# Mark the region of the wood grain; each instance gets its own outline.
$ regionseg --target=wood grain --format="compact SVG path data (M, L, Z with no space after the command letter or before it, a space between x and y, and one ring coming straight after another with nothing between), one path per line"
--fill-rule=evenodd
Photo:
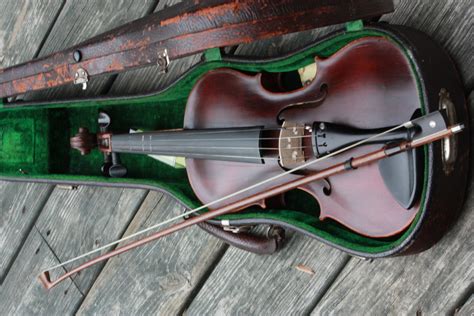
M474 259L474 243L470 233L474 222L474 198L471 194L468 200L466 209L458 223L453 229L440 243L430 250L416 256L379 260L370 263L354 259L350 261L348 265L313 312L312 315L331 314L356 314L386 315L415 314L419 312L427 315L452 313L457 306L454 305L472 283L474 272L472 266Z
M148 315L152 314L171 315L178 314L193 293L219 258L225 248L222 242L202 231L198 227L193 227L109 260L79 310L79 315L100 314L114 314L119 312L126 315ZM126 235L160 222L183 213L183 209L170 196L152 192L148 196L127 230Z
M398 0L395 7L395 12L384 16L381 20L390 22L392 24L400 24L413 27L428 34L446 49L457 65L466 87L466 92L470 92L474 87L474 6L472 0Z
M124 189L100 188L81 186L76 190L64 190L56 188L51 195L36 223L36 227L55 254L62 262L117 239L122 235L144 198L147 191ZM74 277L75 282L82 293L86 293L104 265L99 264ZM67 266L68 267L76 266L77 262Z
M14 183L1 181L0 184L0 285L9 268L32 227L50 194L53 188L51 185L44 185L21 183Z
M0 12L2 13L0 21L0 68L6 67L30 60L35 56L42 45L43 39L48 35L50 27L63 6L63 0L46 0L42 1L28 0L20 1L0 1ZM35 26L33 27L24 27L26 26Z
M279 36L246 44L239 45L235 51L235 54L239 56L254 57L277 57L305 47L320 38L330 33L345 28L344 24L329 26L307 31Z
M422 313L427 314L450 314L454 312L458 303L472 288L474 277L474 241L471 236L474 223L474 180L471 175L471 186L467 189L468 194L463 211L455 226L438 244L431 249L419 255L365 262L356 259L352 259L315 309L312 314L317 315L333 313L338 314L389 314L393 315ZM474 110L474 93L470 95L470 111ZM473 143L470 150L474 149Z
M143 16L155 7L156 0L133 1L133 0L93 0L89 1L67 1L57 20L44 44L44 48L40 52L39 56L45 56L57 51L70 47L94 36ZM83 91L81 87L72 85L26 94L24 100L47 100L64 98L94 96L101 93L109 85L110 76L105 76L89 82L88 89Z
M108 94L115 95L125 95L147 93L159 90L168 86L195 64L200 61L202 54L197 54L191 56L171 61L168 72L164 74L159 71L157 67L148 67L123 73L118 75L111 88ZM164 0L159 2L154 12L158 11L183 1L179 0Z
M43 269L58 263L57 257L55 255L44 241L41 235L34 227L30 233L19 255L7 277L4 283L0 288L0 315L70 315L76 310L79 303L82 299L82 294L70 279L59 285L50 291L45 290L37 280L37 277ZM53 272L55 278L61 269Z
M64 0L48 0L42 1L24 0L22 1L0 1L0 10L2 14L0 20L0 68L11 66L18 63L24 62L34 57L42 46L44 38L49 34L50 27L61 10ZM52 190L52 186L44 185L9 183L1 181L0 186L0 284L2 283L10 267L14 260L47 198Z
M299 315L308 313L314 304L337 275L339 271L346 263L348 256L336 250L322 244L312 239L298 234L291 236L284 248L279 252L270 256L260 256L246 252L236 248L230 248L225 254L201 290L192 302L186 312L187 315L287 315L292 314ZM301 271L301 265L310 270L314 271L314 275Z

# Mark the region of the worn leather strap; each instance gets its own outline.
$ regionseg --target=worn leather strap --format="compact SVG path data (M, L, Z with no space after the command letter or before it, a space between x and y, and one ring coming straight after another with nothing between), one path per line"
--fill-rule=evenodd
M183 2L100 35L73 47L23 64L0 70L0 98L72 83L77 75L82 73L88 79L104 74L111 74L146 66L159 64L165 68L167 59L172 60L212 48L241 44L261 39L347 21L378 16L393 10L392 0L312 0L195 0Z
M200 228L214 236L221 239L227 243L238 248L258 254L272 254L279 250L284 241L284 230L280 229L275 233L268 236L261 236L247 232L235 233L226 231L221 227L206 222L198 224Z

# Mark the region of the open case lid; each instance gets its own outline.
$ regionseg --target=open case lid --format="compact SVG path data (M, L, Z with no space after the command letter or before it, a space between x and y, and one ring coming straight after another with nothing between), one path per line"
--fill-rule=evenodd
M174 59L197 53L207 49L240 44L271 37L359 19L375 17L393 11L392 0L255 0L205 0L201 1L185 1L102 34L66 50L28 62L0 70L0 98L17 95L30 91L45 89L72 83L82 84L85 89L89 80L93 77L103 74L111 74L151 65L158 65L164 72Z

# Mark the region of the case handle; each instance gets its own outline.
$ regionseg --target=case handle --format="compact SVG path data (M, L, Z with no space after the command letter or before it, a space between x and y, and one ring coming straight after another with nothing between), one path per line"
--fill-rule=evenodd
M224 241L229 244L243 250L258 254L272 254L279 250L284 242L285 238L285 232L283 228L279 227L272 227L270 233L265 236L261 236L248 232L235 233L225 230L221 227L205 222L198 224L198 226L202 229L212 235L223 240Z

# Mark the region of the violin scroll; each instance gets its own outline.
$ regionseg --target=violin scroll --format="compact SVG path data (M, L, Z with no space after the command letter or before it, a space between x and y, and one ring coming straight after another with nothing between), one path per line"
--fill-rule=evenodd
M71 147L72 148L76 149L81 152L81 155L85 155L89 154L92 150L93 149L97 147L97 136L94 134L90 133L88 129L83 127L80 127L78 132L75 136L70 139L70 143Z

